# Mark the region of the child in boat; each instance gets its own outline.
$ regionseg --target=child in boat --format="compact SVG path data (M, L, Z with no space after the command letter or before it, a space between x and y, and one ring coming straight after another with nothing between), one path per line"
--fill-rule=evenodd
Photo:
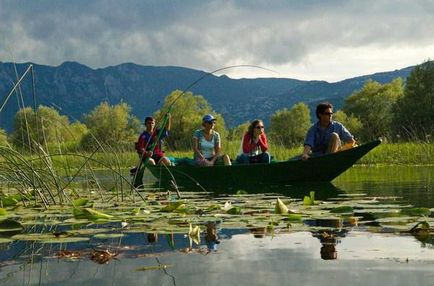
M271 157L268 151L268 144L267 137L264 130L264 125L262 121L258 119L256 119L251 122L247 132L244 135L242 141L242 153L237 157L236 161L241 164L262 163L270 163Z
M225 165L231 165L231 162L229 156L220 154L221 150L221 144L220 137L219 133L214 130L216 122L215 117L210 114L203 116L202 123L203 128L195 131L193 135L192 141L195 163L196 165L201 166L212 166L216 164L216 162L223 161Z
M161 136L155 146L152 152L151 147L157 138L157 137L161 129L155 129L155 119L152 117L146 117L144 122L145 126L145 130L143 132L139 137L136 148L140 158L144 158L149 157L148 164L153 165L158 164L171 165L170 160L164 155L164 151L162 149L162 141L165 137L169 136L169 132L171 127L171 117L169 112L168 119Z

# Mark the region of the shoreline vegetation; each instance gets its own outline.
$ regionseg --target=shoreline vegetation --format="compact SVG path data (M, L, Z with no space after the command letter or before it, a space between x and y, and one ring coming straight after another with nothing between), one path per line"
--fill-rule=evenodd
M383 143L362 158L354 165L434 165L434 143ZM51 152L51 160L55 169L64 169L66 167L71 170L80 168L89 157L93 158L86 163L94 169L107 169L110 167L117 169L124 169L132 167L136 165L138 161L138 157L135 151L120 151L118 152L98 152L94 154L77 152L77 153L60 154L55 152ZM302 147L288 148L282 146L270 144L270 151L275 160L280 161L289 159L302 153ZM228 154L233 161L236 157L240 147L239 142L233 141L224 143L223 153ZM173 151L167 150L166 155L170 157L192 157L192 151L188 150L180 151ZM33 157L26 156L29 160Z

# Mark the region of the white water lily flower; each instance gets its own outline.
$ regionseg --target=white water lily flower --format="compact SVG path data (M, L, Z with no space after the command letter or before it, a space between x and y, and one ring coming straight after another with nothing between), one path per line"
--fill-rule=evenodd
M277 198L276 204L275 207L275 213L278 214L286 214L288 213L288 209L286 205L279 199L281 198Z
M199 226L196 226L194 227L190 224L188 235L189 237L194 243L199 244L200 244L200 233L201 231Z
M232 205L230 201L226 201L223 209L226 211L232 208Z

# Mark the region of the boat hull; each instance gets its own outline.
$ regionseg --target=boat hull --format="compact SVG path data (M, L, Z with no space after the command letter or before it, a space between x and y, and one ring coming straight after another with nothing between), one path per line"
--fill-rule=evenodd
M241 187L247 185L285 185L299 183L329 182L341 174L348 169L358 160L371 150L380 144L381 140L377 140L348 150L308 159L307 161L299 160L280 161L268 164L250 164L226 166L198 167L200 166L147 166L152 175L156 177L162 187L166 187L170 186L172 181L178 186L186 188L196 188L205 189L217 187L232 187L237 186Z

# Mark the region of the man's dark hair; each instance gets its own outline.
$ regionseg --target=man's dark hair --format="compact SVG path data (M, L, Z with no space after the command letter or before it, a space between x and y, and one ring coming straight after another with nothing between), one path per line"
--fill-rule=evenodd
M318 104L316 108L316 115L318 119L320 119L319 114L320 114L324 113L326 109L330 108L333 109L333 105L331 103L327 102L323 102L323 103Z
M145 124L149 121L154 121L154 118L152 117L146 117L144 122Z

